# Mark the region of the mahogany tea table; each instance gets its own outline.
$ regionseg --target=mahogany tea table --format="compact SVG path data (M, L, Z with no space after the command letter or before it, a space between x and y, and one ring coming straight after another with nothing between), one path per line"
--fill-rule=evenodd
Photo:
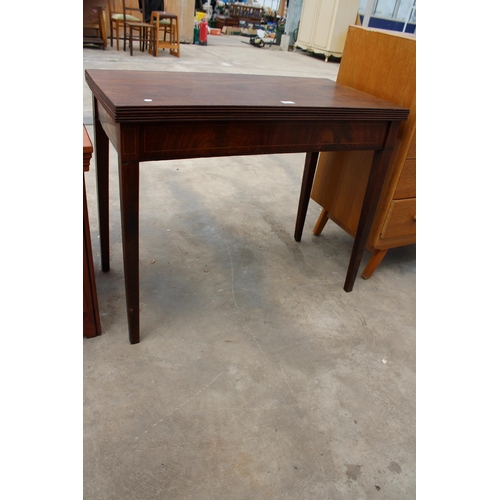
M118 153L122 238L127 311L130 344L140 343L139 310L139 165L142 161L302 152L306 154L294 236L297 243L301 239L319 152L346 150L371 150L375 151L344 287L345 292L352 291L388 167L391 154L400 123L408 118L409 110L326 79L232 74L154 72L119 70L86 70L85 79L93 95L95 151L102 271L108 271L110 263L109 240L109 140Z

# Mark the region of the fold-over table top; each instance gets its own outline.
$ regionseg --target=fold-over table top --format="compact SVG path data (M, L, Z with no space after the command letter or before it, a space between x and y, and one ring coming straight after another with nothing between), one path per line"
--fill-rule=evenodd
M116 123L172 121L249 121L340 120L406 120L409 110L373 96L339 84L327 79L256 75L153 71L111 70L86 70L85 77L91 91Z

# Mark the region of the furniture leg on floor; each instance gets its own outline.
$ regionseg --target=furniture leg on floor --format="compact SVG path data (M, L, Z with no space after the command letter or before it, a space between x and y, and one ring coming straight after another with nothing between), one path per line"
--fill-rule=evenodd
M83 333L85 337L91 338L101 334L101 328L95 279L92 250L89 220L86 195L85 178L85 174L83 177ZM85 127L83 125L83 167L84 173L89 170L91 157L93 152L93 147Z

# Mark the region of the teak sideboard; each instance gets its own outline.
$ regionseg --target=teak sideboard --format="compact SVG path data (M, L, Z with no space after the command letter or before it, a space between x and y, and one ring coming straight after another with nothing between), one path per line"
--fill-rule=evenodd
M362 274L365 279L369 279L389 249L415 243L416 238L416 37L399 33L350 25L338 74L337 82L405 107L411 109L407 121L402 123L398 132L391 161L366 246L372 255ZM327 221L331 220L352 236L355 236L373 155L373 151L337 151L320 153L311 198L323 208L313 231L317 236L321 233Z

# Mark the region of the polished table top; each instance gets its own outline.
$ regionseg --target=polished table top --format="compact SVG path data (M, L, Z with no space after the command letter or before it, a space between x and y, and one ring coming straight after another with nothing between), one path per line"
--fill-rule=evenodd
M86 79L90 89L116 123L163 121L167 120L186 121L194 120L212 121L217 119L242 120L253 118L262 121L280 119L293 120L314 119L351 119L366 120L406 119L408 110L373 96L336 83L327 79L231 74L153 72L125 70L86 70Z

